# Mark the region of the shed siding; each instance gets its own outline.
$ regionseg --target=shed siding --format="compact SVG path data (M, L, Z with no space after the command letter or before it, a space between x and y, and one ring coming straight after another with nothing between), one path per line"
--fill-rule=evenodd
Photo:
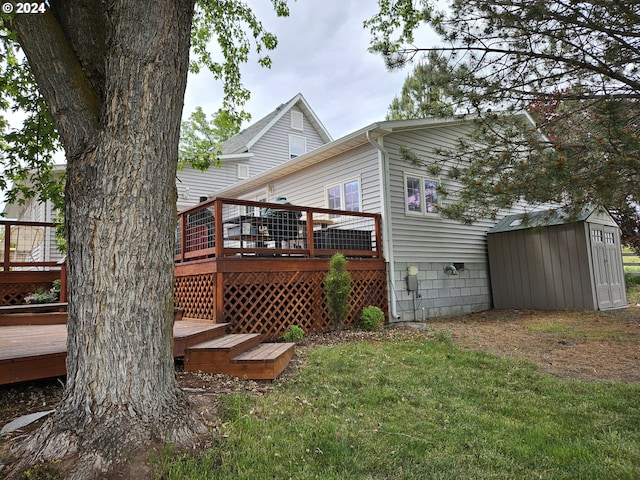
M489 255L494 307L499 309L506 308L573 309L595 309L590 267L588 237L584 228L584 222L547 227L542 229L526 229L493 234L489 234Z

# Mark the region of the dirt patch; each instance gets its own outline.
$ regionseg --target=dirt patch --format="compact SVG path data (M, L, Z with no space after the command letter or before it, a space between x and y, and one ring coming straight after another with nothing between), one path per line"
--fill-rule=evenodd
M629 308L605 312L531 311L491 311L427 323L427 330L446 335L456 344L469 349L486 351L501 357L512 357L524 359L537 365L540 371L562 378L595 381L640 382L640 307L634 306Z
M305 363L308 351L320 345L328 345L359 340L380 341L393 336L425 336L431 338L447 338L460 347L492 353L497 356L524 359L537 365L540 371L565 379L578 379L586 381L640 382L640 307L633 306L628 308L606 312L593 312L492 311L417 324L400 328L391 328L378 332L348 331L307 336L296 348L296 354L289 367L275 382L282 383L290 382ZM214 431L219 423L218 409L221 396L240 392L255 395L265 395L275 387L273 382L244 380L225 375L184 372L178 361L176 367L178 381L190 398L205 424ZM52 409L61 398L64 378L30 382L0 387L0 427L17 417L34 412ZM40 425L40 421L0 438L0 468L10 460L9 446L27 435Z

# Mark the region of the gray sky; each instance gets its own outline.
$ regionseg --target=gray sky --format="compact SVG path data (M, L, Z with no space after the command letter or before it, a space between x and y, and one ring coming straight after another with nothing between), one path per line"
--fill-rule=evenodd
M262 68L254 61L245 65L242 70L244 84L251 92L251 98L245 108L252 116L252 121L258 120L298 93L302 93L331 135L337 139L375 121L384 120L389 103L400 91L408 70L389 72L381 57L368 52L370 33L362 27L362 22L377 12L377 0L301 0L289 2L291 13L288 18L277 18L268 0L247 0L266 29L277 35L279 41L277 49L269 54L273 61L271 69ZM221 89L208 71L189 77L185 99L184 116L185 120L198 105L209 115L221 107ZM430 36L423 35L421 42L432 41Z

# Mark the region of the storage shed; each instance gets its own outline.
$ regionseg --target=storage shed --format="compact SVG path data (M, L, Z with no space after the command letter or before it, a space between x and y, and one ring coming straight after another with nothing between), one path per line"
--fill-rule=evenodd
M487 232L488 252L494 308L571 309L605 310L627 306L619 228L605 208L595 206L583 209L576 218L570 218L558 209L506 217Z

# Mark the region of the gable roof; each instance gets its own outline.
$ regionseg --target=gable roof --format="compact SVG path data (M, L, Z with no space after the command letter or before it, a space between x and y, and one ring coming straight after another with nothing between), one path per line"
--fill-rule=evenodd
M239 154L248 152L255 143L278 121L289 111L295 106L299 108L311 123L325 143L330 143L333 139L301 93L299 93L288 101L280 105L273 111L226 141L222 143L222 155L228 155Z
M294 173L355 148L368 143L377 148L376 140L390 133L450 126L468 123L475 120L476 116L466 115L446 117L431 117L420 119L384 121L373 123L354 132L269 169L260 174L232 185L216 192L217 197L233 197L239 195L253 188L258 188L262 185L286 175ZM522 116L535 127L535 122L527 112L520 112L514 115Z

